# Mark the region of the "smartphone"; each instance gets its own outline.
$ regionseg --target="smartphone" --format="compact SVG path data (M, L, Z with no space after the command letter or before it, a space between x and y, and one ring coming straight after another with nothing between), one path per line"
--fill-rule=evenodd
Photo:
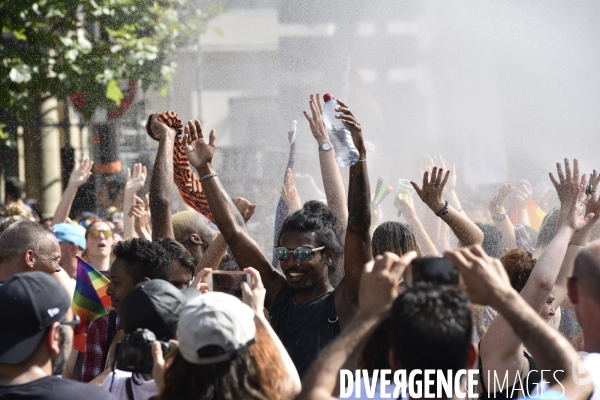
M418 258L412 261L405 274L405 279L408 286L412 286L415 282L428 282L439 285L459 285L463 283L458 270L450 260L443 258L432 257L430 258Z
M209 290L211 291L227 293L242 299L242 289L241 285L244 281L252 288L252 278L250 274L242 271L216 271L213 271L208 275L209 279Z

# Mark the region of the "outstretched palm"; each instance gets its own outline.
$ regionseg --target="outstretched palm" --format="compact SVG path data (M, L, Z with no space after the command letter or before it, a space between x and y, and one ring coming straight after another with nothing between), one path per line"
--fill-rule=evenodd
M189 120L184 129L185 136L184 141L185 146L184 149L189 161L196 169L200 168L211 162L215 152L216 148L215 142L216 138L214 129L210 132L208 142L206 141L201 124L198 119L193 122Z

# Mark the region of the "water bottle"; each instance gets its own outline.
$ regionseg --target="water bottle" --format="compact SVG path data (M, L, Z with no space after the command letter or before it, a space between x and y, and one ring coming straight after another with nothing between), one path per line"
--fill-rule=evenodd
M345 126L342 120L335 118L336 113L335 109L339 106L331 93L327 93L323 96L324 102L324 106L322 115L323 121L327 130L336 155L336 161L340 167L348 167L354 165L359 159L359 153L353 142L352 135L350 131Z

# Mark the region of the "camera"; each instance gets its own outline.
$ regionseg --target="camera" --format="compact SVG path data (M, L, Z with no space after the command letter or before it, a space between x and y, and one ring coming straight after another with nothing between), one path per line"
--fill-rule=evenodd
M432 257L430 258L418 258L413 260L406 272L405 278L409 286L417 282L428 282L439 285L458 285L463 283L459 272L450 260L443 258Z
M135 332L129 334L117 345L115 361L117 370L151 374L153 367L153 359L151 350L152 344L156 339L155 335L151 330L138 328ZM164 356L175 347L170 343L160 341L161 346Z

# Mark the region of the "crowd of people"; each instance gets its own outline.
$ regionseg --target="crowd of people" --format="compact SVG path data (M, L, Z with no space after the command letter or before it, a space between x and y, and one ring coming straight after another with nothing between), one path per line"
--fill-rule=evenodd
M383 371L414 373L418 371L479 371L475 398L533 398L600 399L600 262L598 173L580 174L578 159L565 159L549 177L555 191L536 195L528 182L501 185L486 210L460 198L455 171L447 169L442 157L423 156L419 181L411 182L415 195L398 193L394 203L399 212L396 219L383 221L369 183L367 146L360 122L347 105L338 99L337 118L344 122L361 157L350 168L339 168L322 118L323 102L319 94L310 96L306 117L318 151L325 201L302 202L290 168L285 175L273 239L257 238L247 226L259 204L228 194L213 163L217 140L215 131L206 132L198 120L182 124L174 112L150 115L146 131L159 145L150 177L146 166L136 163L126 176L107 179L97 195L102 210L72 209L77 192L90 178L94 164L86 157L76 164L53 217L44 219L34 203L24 201L23 184L15 178L6 179L6 196L0 226L0 399L277 399L390 398L390 393L415 384L437 386L424 378L396 381L387 388ZM112 304L104 312L83 323L74 306L84 260L110 281L105 290ZM461 279L444 281L417 275L415 265L442 258L449 261ZM211 273L241 271L250 277L237 288L212 284ZM87 322L82 352L73 348L75 328ZM179 190L187 209L172 213L174 188ZM538 227L532 220L531 206L546 216ZM347 369L356 377L356 384L341 379ZM466 375L458 384L466 389Z

